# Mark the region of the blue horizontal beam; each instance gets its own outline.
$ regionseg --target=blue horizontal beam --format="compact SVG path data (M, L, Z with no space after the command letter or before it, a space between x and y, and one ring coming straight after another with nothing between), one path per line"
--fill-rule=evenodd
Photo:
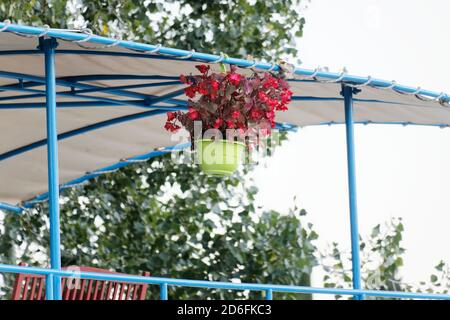
M69 132L62 133L57 136L58 141L89 132L109 126L148 117L165 113L168 111L176 111L186 109L181 107L163 107L163 109L156 109L135 114L127 115L116 118L110 119L68 131ZM47 139L42 139L20 147L0 154L0 162L7 159L32 150L43 146L47 144ZM280 130L287 130L296 131L297 126L285 123L283 124L277 123L276 128ZM155 100L155 103L160 102ZM161 96L159 100L163 99ZM158 100L158 98L154 99Z
M108 102L104 101L100 101L94 100L96 101L81 101L57 102L57 108L75 108L80 107L78 108L95 107L115 107L122 106L115 103ZM5 109L38 109L45 108L45 102L35 102L31 103L8 103L0 104L0 110ZM140 100L123 100L124 106L128 106L135 107L136 104L140 103L144 104L144 101ZM151 108L170 108L166 106L161 106L155 105Z
M134 163L137 161L147 160L151 158L163 155L170 152L174 150L178 150L189 147L191 143L187 143L165 148L162 150L152 151L148 153L130 158L125 161L122 160L115 164L96 170L66 183L60 186L60 190L72 187L94 178L106 172L110 172ZM35 203L43 201L48 198L48 193L44 193L36 197L23 203L23 207L29 208L33 206ZM297 127L293 125L277 123L277 129L285 131L296 131Z
M62 140L78 135L92 131L109 126L143 118L149 117L165 113L169 110L172 110L169 108L167 109L161 109L151 110L135 114L128 115L106 120L104 121L89 125L79 128L62 133L57 136L58 141ZM35 142L29 144L6 152L0 155L0 161L2 161L26 152L46 145L47 143L47 139L42 139ZM174 109L178 110L179 108Z
M98 101L82 102L64 102L58 103L58 107L84 107L111 106L118 105L118 102L110 103L102 100ZM12 103L6 104L4 103L0 104L0 109L5 109L38 108L45 107L45 103ZM291 99L297 101L342 101L344 98L332 97L314 97L310 96L300 97L296 96ZM145 107L147 101L143 100L119 100L121 105L135 107ZM414 106L414 105L398 102L377 100L375 99L359 99L355 98L354 101L368 103L381 103ZM42 93L39 93L31 95L23 95L11 97L0 97L0 101L34 98L42 96ZM183 106L187 106L187 101L173 98L166 101L173 104ZM102 91L108 91L107 87L95 89L78 90L74 93L80 93ZM75 97L78 95L71 93L74 91L67 91L63 94ZM95 97L88 96L84 96L85 99L91 98L95 99ZM26 91L17 87L16 91ZM157 96L153 96L155 99Z
M21 81L25 80L34 82L40 84L45 84L45 80L43 77L20 73L10 72L4 71L0 71L0 77L15 79ZM68 80L57 78L56 81L57 85L69 88L88 89L104 88L98 86L82 83L76 82L72 82ZM120 96L132 98L150 99L154 97L152 96L140 93L123 90L106 89L105 92L111 93ZM98 97L93 96L89 96L89 99L94 99L102 101L106 101L106 99ZM20 91L31 91L25 87L19 86L22 90ZM113 101L117 101L117 104L121 104L121 100L107 99ZM8 87L9 85L4 88L5 90L9 88L16 90L15 87ZM179 95L183 94L185 90L179 90ZM41 92L37 91L39 93Z
M446 128L450 127L450 124L424 124L409 122L391 122L369 121L355 121L352 123L356 124L367 125L371 124L380 125L400 125L405 127L408 126L416 126L431 127ZM344 122L337 122L331 121L333 122L323 122L319 124L309 125L305 125L308 126L322 126L341 125L346 123Z
M275 130L276 129L282 131L289 131L296 132L298 130L298 126L296 125L291 124L287 123L282 123L276 122Z
M118 76L110 75L94 75L90 76L79 76L60 78L56 80L57 85L69 88L77 88L82 90L76 91L62 92L56 93L59 95L74 97L77 93L88 92L102 91L121 96L143 99L151 99L153 96L141 93L128 91L111 87L103 87L82 83L78 83L78 81L84 81L96 79L120 79L119 74ZM4 86L0 87L0 90L10 90L30 92L35 92L39 95L41 95L43 91L34 91L26 87L37 85L42 85L44 82L44 78L26 74L0 71L0 77L10 78L20 80L27 80L32 82L30 83L22 83ZM301 101L342 101L342 97L324 97L302 96L295 96L291 99ZM358 102L375 103L386 103L413 106L413 104L408 104L396 102L373 99L354 99ZM85 99L95 99L101 101L116 101L117 104L124 105L122 100L117 100L92 96L83 96L78 94L79 97ZM149 78L156 79L161 78L158 76L148 76ZM136 104L133 106L142 107L142 104ZM3 97L2 100L10 99L10 97ZM126 78L132 75L121 75ZM184 91L180 89L180 95L184 93ZM161 77L166 80L171 77ZM176 80L171 83L176 84L178 80ZM134 76L138 78L146 76ZM18 99L22 99L22 97L18 97ZM153 84L148 85L153 87ZM162 81L160 84L164 85ZM415 105L420 107L422 105Z
M170 81L178 81L181 83L178 77L172 76L150 75L123 74L122 74L94 74L90 75L86 75L70 76L59 77L58 79L67 83L73 84L77 82L94 81L118 81L137 80L141 81L148 80L163 80L167 82ZM21 86L26 87L39 86L43 84L40 82L31 81L21 83ZM21 79L21 73L15 73L16 76L15 79ZM16 84L10 84L14 86L18 84Z
M95 171L82 176L67 183L61 186L60 188L64 189L91 179L96 177L106 172L120 168L128 165L132 163L132 160L138 160L147 159L168 153L164 151L153 151L133 158L132 157L130 162L119 161L119 162L115 164ZM29 208L33 206L37 202L43 201L47 198L47 193L45 193L23 203L23 207ZM277 129L282 130L297 131L298 127L293 125L282 123L277 123ZM397 125L418 125L412 123L397 123L375 122L371 122L371 124ZM317 125L341 125L345 123L331 122L327 123L322 123ZM447 125L425 125L417 124L423 126L449 127ZM355 122L355 124L369 124L366 122Z
M70 90L70 91L59 92L59 95L66 94L70 96L75 96L86 93L105 92L120 90L124 90L141 88L158 87L173 85L178 85L182 83L179 81L163 81L165 82L151 83L145 83L129 85L118 86L102 87L97 87L89 89ZM27 99L45 96L45 94L41 93L34 93L36 94L14 96L0 97L0 101L16 100L23 99ZM26 90L20 90L21 89L27 89L33 86L22 83L23 84L13 84L15 85L0 86L0 91L17 91L18 88L21 92ZM147 98L152 96L136 92L136 96L143 98ZM36 85L42 85L33 82L32 84Z
M71 82L90 81L112 81L119 80L117 81L128 80L179 80L179 76L173 76L151 75L147 75L125 74L91 74L93 75L88 75L68 76L59 78L59 79Z
M78 107L82 108L89 107L115 107L122 106L114 103L103 101L71 101L67 102L59 102L57 105L58 108L74 108ZM0 110L5 109L36 109L45 108L45 103L43 102L31 103L10 103L0 104ZM150 106L140 107L138 108L150 108L157 109L159 108L168 110L177 109L182 110L187 109L187 102L182 100L174 99L168 99L164 102L174 105L172 106L166 106L154 104ZM141 100L123 100L124 106L128 105L135 108L135 105L141 103L145 106L146 102Z
M57 107L86 107L93 106L91 107L102 106L113 106L118 104L116 103L109 103L105 101L92 101L86 102L59 102ZM39 108L43 106L45 107L45 103L12 103L8 104L2 103L0 105L0 109L28 108ZM327 97L329 98L319 97L293 97L293 100L304 101L339 101L343 98L335 98ZM35 95L23 95L12 97L0 97L0 101L22 99L32 98L41 96L41 94L37 94ZM120 100L125 104L131 106L141 105L140 106L146 105L144 100ZM171 99L166 101L176 105L187 106L187 101L178 99ZM355 99L355 101L364 102L386 103L401 104L401 103L383 101L379 100ZM88 90L83 90L75 91L79 93L91 92L89 88ZM97 89L92 89L92 91L101 91L103 90ZM71 92L65 92L68 94ZM156 96L152 96L155 98Z
M118 41L114 39L94 35L90 35L80 32L74 32L69 30L51 29L47 30L43 28L12 24L9 24L4 32L10 32L26 34L32 36L38 36L45 32L47 36L73 41L77 41L82 40L88 43L105 46L115 45L115 46L144 53L146 51L158 50L158 53L175 59L190 56L189 60L198 60L206 62L215 62L220 60L222 63L235 65L246 68L250 67L262 70L267 70L280 71L280 66L269 63L252 61L229 57L221 57L216 55L177 49L148 44L144 44L130 41ZM357 84L365 84L369 79L369 77L363 77L348 75L342 76L338 73L323 71L316 72L316 70L297 68L294 71L295 74L303 76L313 76L320 78L331 80L335 80L339 79L345 82ZM393 82L374 78L370 80L372 86L388 88ZM396 84L392 87L396 90L407 93L415 93L417 88ZM438 97L440 93L422 89L417 92L418 94L434 98ZM450 97L448 94L441 98L446 102L450 101ZM5 23L0 22L0 28L5 27Z
M4 210L13 212L18 213L22 213L24 209L18 206L2 202L0 202L0 210Z
M156 150L140 155L129 158L125 160L122 160L112 165L107 166L89 173L80 177L70 181L60 186L61 191L68 188L78 185L105 173L114 171L134 163L147 160L151 158L163 155L176 150L180 150L189 147L191 143L186 143L164 148L160 150ZM27 201L23 202L23 208L29 208L39 202L44 201L49 197L47 192Z
M141 59L171 60L176 60L176 58L171 56L157 55L151 55L143 53L134 52L114 51L101 51L94 49L61 49L55 51L55 55L66 55L64 54L73 55L90 55L101 56L124 57L129 57ZM8 50L6 51L0 51L0 56L29 55L39 55L44 53L38 50ZM193 59L185 59L188 60L195 60Z
M80 32L74 32L69 30L51 29L47 30L43 28L12 24L9 24L4 32L10 32L26 34L32 36L38 36L45 32L47 36L73 41L77 41L82 40L86 43L91 43L96 45L109 46L114 45L118 47L136 51L144 53L146 51L158 50L158 53L175 59L190 56L189 60L198 60L206 62L215 62L220 60L222 63L235 65L246 68L250 67L262 70L268 70L279 71L280 67L271 63L259 62L229 57L221 57L216 55L177 49L148 44L144 44L130 41L118 41L115 39L94 35L90 35ZM365 84L369 79L369 77L364 77L348 75L341 76L341 74L324 71L315 72L316 70L297 68L293 69L295 74L303 76L313 76L320 78L331 80L335 80L339 79L344 82L359 84ZM374 78L371 81L371 86L389 88L393 82ZM415 93L417 88L396 84L392 88L405 93ZM433 98L439 97L440 93L422 89L416 93ZM447 102L450 101L450 97L447 93L442 99ZM0 22L0 28L5 27L5 23Z
M78 94L75 94L75 92L56 92L56 95L59 96L75 98L89 100L94 100L98 101L107 102L117 105L130 106L130 103L127 103L122 100L119 100L101 97ZM32 89L30 88L10 87L6 90L12 91L23 92L31 92L40 97L45 97L45 90ZM133 102L132 106L139 107L145 107L145 102ZM1 91L4 87L0 86Z
M57 270L45 268L19 266L3 264L0 264L0 272L9 273L15 273L39 275L52 275L56 276L98 280L138 283L153 285L181 286L210 289L239 290L264 291L280 292L306 294L312 294L353 295L363 294L368 296L392 298L417 299L439 299L450 300L450 295L446 294L417 293L411 292L354 289L324 288L288 285L265 284L247 283L238 283L219 281L196 280L167 278L161 277L126 275L110 273L105 273L87 272L75 270Z
M45 84L45 79L42 77L20 73L8 72L4 71L0 71L0 77L8 78L12 79L32 81L41 84ZM69 88L92 89L97 87L97 86L78 83L74 83L64 80L56 79L56 85ZM103 101L117 101L117 104L121 104L120 100L108 99L99 98L94 96L87 97L92 100L93 99ZM119 94L123 96L131 97L132 98L136 98L136 93L129 93L126 91L120 91ZM31 91L34 89L29 89L24 87L20 90L16 89L13 90L21 91L36 92L41 93L41 90L35 91ZM7 87L4 89L12 90L14 89ZM138 96L142 99L142 94ZM114 90L109 91L114 93Z
M296 101L343 101L345 100L341 97L324 97L304 96L292 96L291 100ZM355 98L354 101L368 103L380 103L393 104L397 104L411 106L411 104L407 103L409 104L399 102L382 100L374 99L369 99Z
M115 93L116 95L130 97L139 97L145 99L144 103L133 103L132 105L138 107L147 107L159 102L179 96L184 94L184 89L179 89L161 96L151 96L134 92L131 92L123 90L117 90L111 89L104 92ZM46 80L42 77L41 77L19 73L0 71L0 77L2 77L32 81L44 84ZM69 93L62 93L58 92L55 94L59 95L73 97L77 97L82 99L95 100L114 103L121 105L130 105L122 100L118 100L93 96L76 95ZM97 86L79 83L74 83L66 80L56 79L56 84L59 86L63 86L71 88L73 87L83 89L94 89L103 88ZM41 94L44 91L18 87L14 88L10 87L10 90L32 92Z
M125 162L121 161L111 166L106 167L85 175L67 183L60 188L66 188L71 186L75 184L78 184L91 179L98 176L104 172L117 169L125 166L133 162ZM410 125L429 126L440 127L449 127L449 125L440 125L438 124L434 125L432 124L426 125L410 123L399 123L377 122L355 122L355 124L360 124L397 125L401 125L405 126ZM28 208L32 206L34 203L42 201L47 197L47 193L45 193L25 202L23 206ZM135 160L144 159L148 159L152 157L161 155L167 153L159 151L157 152L153 151L142 155L134 157ZM283 123L277 123L277 129L282 130L297 131L298 127L294 125ZM317 125L329 125L341 125L345 123L333 122L325 122ZM30 146L24 146L28 149L21 152L25 152L29 150ZM6 206L2 209L9 210ZM41 145L36 145L35 147L43 146ZM72 132L71 136L75 135ZM0 157L6 155L4 154L0 156ZM157 111L156 109L151 111ZM92 128L93 131L96 128ZM13 211L15 211L13 207Z

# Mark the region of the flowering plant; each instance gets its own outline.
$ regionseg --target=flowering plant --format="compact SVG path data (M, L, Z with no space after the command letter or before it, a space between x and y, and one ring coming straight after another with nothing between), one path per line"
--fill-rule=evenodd
M182 83L186 84L185 93L188 98L188 111L168 112L165 127L168 131L175 132L183 126L193 135L195 121L202 121L202 133L209 129L218 129L224 137L226 129L235 129L242 135L251 128L256 128L264 135L268 135L275 126L275 111L285 111L291 99L292 93L287 82L282 76L267 72L261 73L254 72L250 77L246 77L236 72L237 66L231 66L230 71L221 73L210 73L210 65L197 65L196 68L200 71L200 75L181 75L180 79ZM198 99L194 100L198 94Z

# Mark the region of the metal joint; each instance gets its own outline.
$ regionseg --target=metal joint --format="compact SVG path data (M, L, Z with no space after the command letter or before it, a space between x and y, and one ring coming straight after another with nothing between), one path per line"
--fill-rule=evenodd
M351 85L345 84L347 83L342 83L341 85L341 89L340 94L341 96L345 97L344 89L346 88L350 88L353 95L354 94L358 94L362 90L358 88Z
M46 38L40 37L39 40L39 44L37 48L39 50L43 51L51 49L55 49L59 45L57 40L55 39L57 38Z

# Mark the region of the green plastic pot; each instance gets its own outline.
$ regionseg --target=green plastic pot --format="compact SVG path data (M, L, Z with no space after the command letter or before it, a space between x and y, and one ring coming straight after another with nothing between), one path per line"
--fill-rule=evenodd
M227 176L235 172L242 161L245 149L245 144L241 142L225 140L219 140L215 141L208 139L197 140L197 160L200 166L201 170L208 174L220 176Z

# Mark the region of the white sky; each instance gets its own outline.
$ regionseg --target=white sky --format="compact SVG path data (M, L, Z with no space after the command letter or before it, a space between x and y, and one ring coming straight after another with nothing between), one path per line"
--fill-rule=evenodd
M300 56L304 67L328 66L332 72L346 67L351 74L376 77L440 92L450 93L449 35L450 31L450 1L442 0L338 0L312 0L304 14L306 19L304 35L299 44ZM450 262L450 199L449 195L450 175L450 129L372 125L366 126L357 125L355 129L356 141L357 175L360 233L366 236L372 227L393 217L403 217L405 228L403 245L407 250L402 271L406 281L411 282L426 280L440 259ZM302 128L270 161L267 168L260 167L255 175L260 191L259 202L265 206L283 210L293 205L293 195L297 195L299 205L307 210L309 216L320 236L319 247L336 240L350 249L345 142L344 126L321 127Z

